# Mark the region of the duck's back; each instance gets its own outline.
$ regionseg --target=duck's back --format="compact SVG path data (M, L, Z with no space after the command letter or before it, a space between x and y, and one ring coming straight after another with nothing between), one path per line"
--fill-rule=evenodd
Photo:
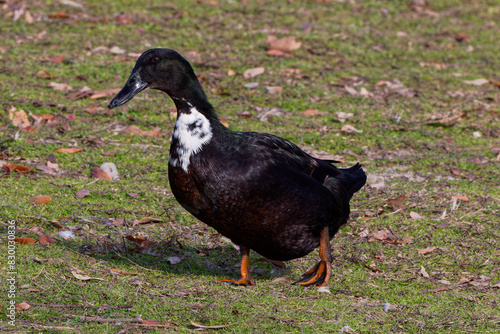
M199 219L214 228L237 244L246 246L271 259L288 260L306 255L318 246L320 230L329 225L332 237L340 226L346 222L349 215L349 200L352 195L343 182L345 172L336 168L327 162L312 158L290 142L272 135L255 133L228 132L221 136L216 136L196 154L191 156L187 171L177 166L169 165L169 176L172 190L180 204Z

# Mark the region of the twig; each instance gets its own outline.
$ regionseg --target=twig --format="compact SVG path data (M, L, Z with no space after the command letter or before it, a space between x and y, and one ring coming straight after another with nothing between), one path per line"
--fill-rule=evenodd
M79 304L48 304L30 303L30 305L35 306L47 307L56 308L94 308L115 309L129 309L133 308L133 305L95 305L89 304L85 305Z
M75 318L79 318L84 321L89 322L110 323L127 322L131 322L142 323L143 321L141 317L131 318L123 318L119 319L109 318L103 318L95 316L90 316L68 315L71 317Z

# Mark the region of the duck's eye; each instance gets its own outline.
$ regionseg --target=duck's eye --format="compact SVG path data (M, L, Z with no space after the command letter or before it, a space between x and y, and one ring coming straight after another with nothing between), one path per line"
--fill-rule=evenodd
M152 60L153 63L155 63L159 62L160 58L158 57L154 57Z

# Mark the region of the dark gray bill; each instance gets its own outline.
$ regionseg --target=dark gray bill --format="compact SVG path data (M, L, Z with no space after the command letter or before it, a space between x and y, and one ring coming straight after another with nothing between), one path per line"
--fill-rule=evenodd
M124 104L130 100L136 95L143 90L147 88L148 84L142 81L140 77L139 73L132 73L127 82L120 92L115 96L109 104L108 107L110 109L117 107Z

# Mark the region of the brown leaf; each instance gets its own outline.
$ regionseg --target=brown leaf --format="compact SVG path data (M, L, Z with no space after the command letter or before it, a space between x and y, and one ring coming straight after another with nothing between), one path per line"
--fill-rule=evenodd
M399 210L404 209L408 206L402 202L406 199L406 195L404 194L401 195L395 198L391 198L387 199L387 206L391 207L395 210Z
M280 282L288 283L292 281L287 277L285 276L283 277L279 277L274 279L269 283L271 284L282 283Z
M64 56L54 56L47 59L48 62L56 63L60 63L64 60Z
M101 98L116 94L122 89L120 88L116 88L112 89L108 89L97 91L92 91L92 95L88 98L92 100Z
M437 247L433 246L431 247L430 247L417 251L419 252L417 253L421 255L429 253L434 251Z
M25 111L21 109L17 110L13 105L9 110L9 118L14 126L19 128L22 129L27 127L30 126L30 122L28 118L28 116Z
M282 93L284 88L280 86L266 86L267 91L271 94L274 95L278 95Z
M63 12L60 12L50 15L50 17L60 19L64 19L72 17L68 14Z
M246 79L252 78L257 76L265 72L265 68L263 67L255 67L257 68L248 69L243 73L243 77Z
M101 152L101 155L104 156L114 156L117 154L114 152Z
M356 129L354 126L347 124L345 125L343 125L340 130L343 133L361 133L364 131Z
M105 279L99 278L95 278L88 275L84 273L80 273L76 270L70 270L70 271L73 276L74 277L79 280L85 281L90 280L103 280Z
M77 191L75 195L76 195L77 198L81 199L89 195L90 193L90 191L88 190L81 190Z
M9 168L11 172L15 171L21 174L34 173L34 170L28 167L21 165L8 164L7 167Z
M384 241L388 241L392 242L397 240L397 238L391 231L387 229L382 229L384 230L374 231L370 232L367 237L369 242L372 242L376 240Z
M131 193L128 193L126 194L133 198L139 198L140 196L139 194L130 192Z
M299 49L303 43L295 41L295 37L294 36L286 37L278 39L276 36L272 35L268 35L266 42L265 42L268 47L269 50L276 50L284 52L290 52Z
M37 77L45 79L50 79L54 77L46 71L44 70L39 70L37 73Z
M302 114L306 116L308 116L325 115L329 113L325 111L321 111L310 109L308 109L302 112Z
M85 150L82 148L60 148L56 150L56 151L60 153L75 153Z
M418 219L423 219L424 217L419 214L415 212L411 211L410 213L410 217L415 220Z
M112 180L111 176L99 167L93 167L91 171L91 176L94 178L96 178L104 180Z
M153 222L162 222L162 220L157 218L148 217L144 217L142 218L137 222L140 224L145 224Z
M469 42L469 36L467 34L463 33L457 33L455 37L455 39L457 42L461 42L466 41L464 42Z
M103 108L95 105L92 105L87 107L83 110L90 114L94 114L98 112L103 110Z
M15 304L15 309L20 310L27 310L31 308L31 305L26 302L22 302L18 304Z
M44 234L40 236L39 240L40 244L54 244L55 242L51 237L45 234Z
M205 329L218 329L228 327L228 325L211 325L211 326L199 324L193 321L190 321L191 325L192 325L198 328Z
M459 195L453 195L452 198L457 198L458 200L465 201L469 201L469 198L465 196Z
M72 91L73 91L73 89L70 85L62 83L51 82L47 85L55 90L60 91L66 93Z
M36 240L32 238L28 237L22 237L20 238L16 238L15 237L14 242L25 245L28 244L32 244L36 243Z
M51 197L46 195L37 195L30 198L29 201L35 204L45 204L51 201Z

